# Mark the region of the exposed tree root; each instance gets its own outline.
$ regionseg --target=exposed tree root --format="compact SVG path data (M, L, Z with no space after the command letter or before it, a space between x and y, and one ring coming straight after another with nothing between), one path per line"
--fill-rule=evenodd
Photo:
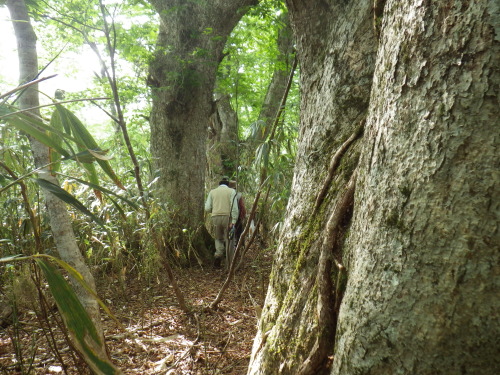
M338 203L330 216L325 228L325 237L321 246L317 276L316 281L318 288L318 301L317 305L318 325L320 331L314 344L307 358L301 365L296 374L299 375L309 375L325 373L328 369L330 360L329 356L332 348L331 342L335 336L338 311L343 294L343 290L339 286L344 273L345 269L339 261L334 258L334 254L339 253L340 240L343 233L342 228L346 217L352 209L357 175L357 171L355 170L348 183L347 187ZM332 267L334 260L338 268L335 292L334 293L331 277ZM354 134L359 134L359 127L350 139L355 140ZM341 147L341 150L347 142Z

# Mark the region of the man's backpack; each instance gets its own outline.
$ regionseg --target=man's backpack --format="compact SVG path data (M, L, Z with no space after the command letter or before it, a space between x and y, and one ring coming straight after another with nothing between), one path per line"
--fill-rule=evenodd
M240 196L238 200L239 218L239 219L243 221L246 217L246 210L243 198L240 194Z

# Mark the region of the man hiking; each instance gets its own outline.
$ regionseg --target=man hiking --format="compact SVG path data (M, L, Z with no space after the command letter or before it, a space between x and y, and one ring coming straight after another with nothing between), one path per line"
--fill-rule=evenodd
M236 199L236 191L228 187L229 183L229 178L224 176L219 183L219 186L209 192L205 205L205 210L211 213L212 223L215 235L215 243L216 251L214 255L215 260L213 265L217 268L220 268L222 259L224 256L226 245L227 240L228 242L228 229L234 226L239 216L238 205Z

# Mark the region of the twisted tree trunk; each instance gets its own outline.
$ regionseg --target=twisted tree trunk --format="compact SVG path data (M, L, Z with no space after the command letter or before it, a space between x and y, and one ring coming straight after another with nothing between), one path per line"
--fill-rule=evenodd
M296 38L297 54L300 66L301 118L297 156L289 204L272 272L267 296L254 345L249 374L322 374L331 362L337 312L342 296L345 273L342 248L352 213L352 192L355 182L354 175L360 152L362 128L368 107L376 52L376 41L371 22L371 3L367 1L344 3L331 6L319 1L306 4L299 1L288 3L291 22Z

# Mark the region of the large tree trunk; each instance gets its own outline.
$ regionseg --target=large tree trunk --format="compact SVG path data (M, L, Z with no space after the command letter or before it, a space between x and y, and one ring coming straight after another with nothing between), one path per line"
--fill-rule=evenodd
M65 203L50 192L44 191L45 202L56 247L60 258L78 271L90 287L95 291L95 281L78 247L67 208ZM12 20L17 41L20 73L20 83L24 84L36 78L38 73L38 62L36 46L36 36L31 24L24 0L8 0L7 4ZM100 317L99 305L94 297L78 282L73 280L72 286L76 294L92 320L101 338L101 348L93 348L97 357L105 359L107 355ZM41 168L50 162L48 147L30 137L30 141L36 167L40 169L37 176L54 184L59 185L56 177L52 175L47 167ZM24 109L39 107L38 85L35 84L26 89L21 95L19 101L19 108ZM41 119L39 109L32 109L28 113ZM88 362L91 367L94 363Z
M271 281L254 345L249 374L441 374L494 374L499 370L496 322L499 249L499 168L497 155L499 120L499 8L493 2L387 1L382 19L380 10L385 1L376 1L376 19L371 14L372 1L340 2L331 7L321 0L307 5L292 0L288 1L301 67L302 112L299 149L288 213L273 269ZM362 118L366 104L370 103L363 142L343 143ZM336 169L329 190L323 189L326 171ZM360 148L362 153L358 169L352 174ZM374 65L374 52L379 45L378 57ZM354 182L357 190L352 203Z
M301 119L297 157L289 204L271 276L270 284L252 355L250 374L282 373L287 374L320 374L332 356L335 330L335 282L344 276L335 265L333 256L341 263L342 236L337 228L347 226L349 219L349 199L344 193L346 184L351 178L359 157L361 126L367 113L376 50L375 35L371 24L371 1L352 2L331 7L322 2L304 4L298 1L288 3L291 22L296 37L297 53L301 70ZM323 239L333 237L331 243L323 244ZM331 179L329 170L337 172Z
M500 372L498 348L499 233L499 159L500 17L498 4L494 15L494 1L452 1L403 2L391 0L386 3L367 128L367 142L364 146L355 212L349 247L349 279L341 312L333 374L492 374Z
M209 118L213 110L213 90L218 66L223 57L223 49L228 35L245 12L247 6L256 4L258 0L240 0L205 2L195 2L180 0L150 0L160 16L160 28L155 56L150 65L149 85L152 89L153 103L151 117L151 150L156 170L158 174L161 197L170 203L172 210L177 211L176 220L181 228L186 228L192 232L203 227L203 207L205 187L206 145L209 122Z

